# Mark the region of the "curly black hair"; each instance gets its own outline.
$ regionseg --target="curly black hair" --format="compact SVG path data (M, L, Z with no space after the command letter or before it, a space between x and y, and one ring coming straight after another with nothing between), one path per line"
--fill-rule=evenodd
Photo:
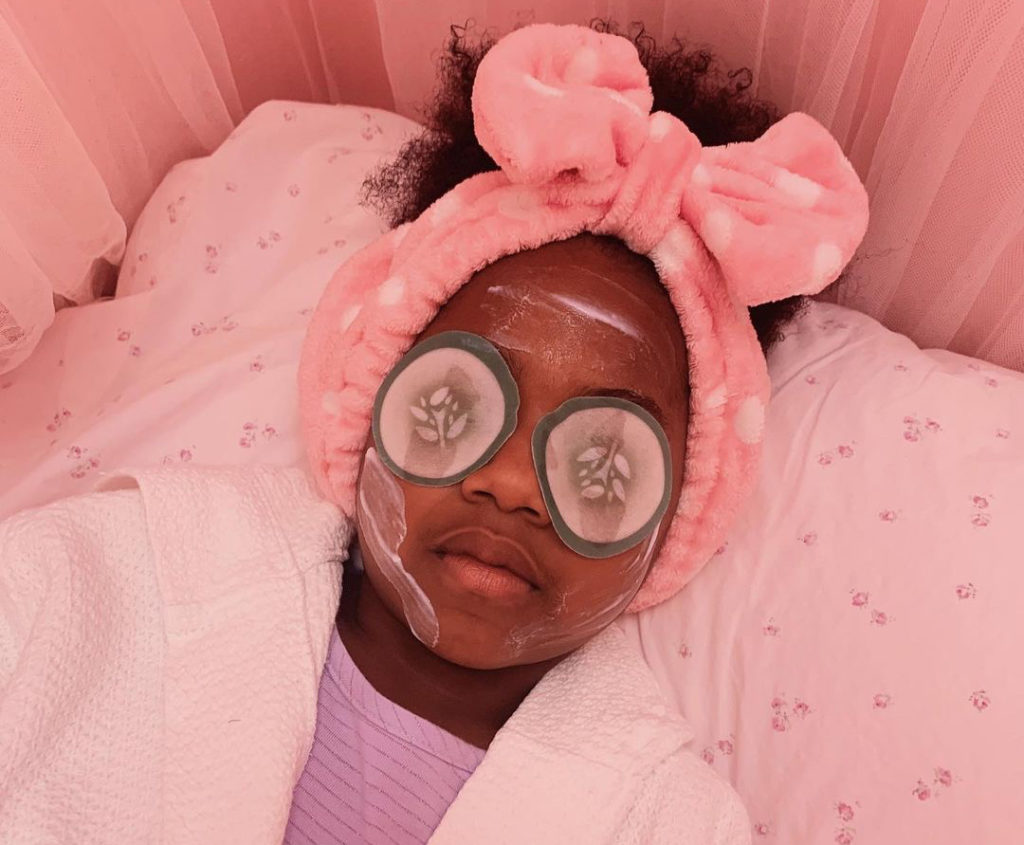
M493 33L472 33L472 22L462 26L454 26L438 62L439 85L424 114L425 131L405 144L394 159L373 172L363 184L363 202L378 210L393 227L416 218L440 197L464 179L499 167L478 143L474 130L471 101L474 79L481 59L497 40ZM748 68L725 73L707 48L689 50L676 36L661 50L641 24L633 23L625 34L611 21L597 19L589 24L594 30L628 37L635 45L641 61L647 71L654 99L653 111L667 111L685 123L704 146L753 141L783 116L772 104L746 95L754 77ZM796 296L748 309L764 353L784 337L782 328L808 306L808 297Z

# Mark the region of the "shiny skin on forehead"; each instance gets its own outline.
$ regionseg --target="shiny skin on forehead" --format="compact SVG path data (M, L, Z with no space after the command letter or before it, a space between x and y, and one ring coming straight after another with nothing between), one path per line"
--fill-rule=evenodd
M550 398L558 402L592 386L631 389L650 397L663 408L677 408L686 399L686 349L678 317L652 266L626 250L602 248L595 236L583 235L502 258L478 272L445 304L417 341L448 330L470 331L484 336L512 358L510 363L536 394L567 394Z

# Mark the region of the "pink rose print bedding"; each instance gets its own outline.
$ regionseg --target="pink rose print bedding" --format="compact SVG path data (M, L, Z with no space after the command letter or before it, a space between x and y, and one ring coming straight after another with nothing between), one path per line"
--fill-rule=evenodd
M1024 376L944 351L924 351L863 315L831 305L816 303L769 356L774 389L766 424L765 462L757 493L718 559L675 598L643 614L617 622L634 638L697 732L695 747L745 798L756 843L1010 843L1018 840L1024 815L1017 796L1024 781L1020 752L1024 747L1024 676L1018 669L1024 560Z

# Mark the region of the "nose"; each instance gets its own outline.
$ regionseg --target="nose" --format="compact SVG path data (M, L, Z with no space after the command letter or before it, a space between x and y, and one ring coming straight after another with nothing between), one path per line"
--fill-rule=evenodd
M502 512L522 514L530 524L540 527L549 526L550 520L536 475L531 448L530 426L520 424L489 462L462 480L461 491L466 500L473 503L482 503L490 501Z

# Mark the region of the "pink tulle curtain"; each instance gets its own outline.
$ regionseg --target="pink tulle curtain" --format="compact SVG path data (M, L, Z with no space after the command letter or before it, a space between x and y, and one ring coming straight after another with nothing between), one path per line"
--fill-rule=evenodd
M433 57L452 24L471 20L498 33L531 21L580 22L603 16L624 24L640 19L659 40L675 33L690 44L711 47L727 66L752 69L756 95L820 119L842 143L872 195L872 223L848 282L838 293L838 301L870 314L926 347L944 347L1024 370L1024 3L1014 0L551 0L533 5L496 0L173 0L0 0L0 288L17 279L21 304L52 312L54 301L86 302L109 287L133 221L158 182L175 162L212 151L251 108L268 99L358 103L393 109L413 118L432 86ZM6 328L0 300L0 336Z

